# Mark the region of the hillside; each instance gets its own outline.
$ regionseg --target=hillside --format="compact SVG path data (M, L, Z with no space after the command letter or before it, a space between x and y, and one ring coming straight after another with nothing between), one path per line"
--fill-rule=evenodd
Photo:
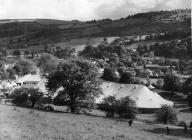
M70 21L66 21L46 19L27 19L29 20L22 19L4 20L0 20L0 38L19 36L23 37L24 35L26 38L26 33L31 39L35 39L40 38L51 40L60 39L67 39L83 37L90 36L109 36L129 34L150 33L154 33L164 31L177 31L175 30L189 31L190 29L191 9L186 9L184 10L168 11L152 12L146 13L142 13L115 20L108 19L88 21L76 21L78 20Z
M170 132L171 132L169 136L166 135L166 131L165 126L157 125L152 125L139 122L134 122L132 127L129 127L127 122L121 121L118 122L112 119L107 119L102 117L98 117L65 113L44 112L40 111L23 108L4 105L0 105L0 109L1 127L0 139L5 140L19 140L23 139L27 140L31 139L38 140L95 140L174 140L187 140L191 138L190 133L191 129L187 134L184 134L183 128L175 127L171 128Z

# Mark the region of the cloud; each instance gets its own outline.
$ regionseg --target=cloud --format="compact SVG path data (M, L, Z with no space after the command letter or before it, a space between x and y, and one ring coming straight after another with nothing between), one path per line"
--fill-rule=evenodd
M43 18L56 19L71 20L75 19L80 20L86 20L106 18L117 18L124 17L130 14L141 12L153 11L160 10L168 10L182 8L190 8L191 4L191 0L0 0L0 18L4 19L7 18Z

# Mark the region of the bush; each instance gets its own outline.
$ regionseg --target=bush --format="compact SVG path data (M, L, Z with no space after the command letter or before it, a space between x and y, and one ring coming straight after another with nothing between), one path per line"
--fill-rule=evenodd
M118 116L121 118L135 119L137 111L136 110L135 106L135 102L128 97L124 97L124 98L119 99L117 103L118 103L117 112Z
M115 113L117 109L116 110L117 105L116 101L117 102L115 97L114 96L110 96L105 98L104 98L102 103L100 104L99 105L99 109L105 112L106 113L106 117L114 117Z
M126 84L131 84L133 81L133 76L131 72L125 72L121 73L120 81L118 82Z
M99 109L105 112L106 113L106 117L114 117L116 114L119 118L123 118L134 119L136 116L136 112L137 112L135 108L135 102L130 99L129 97L125 97L120 99L116 99L114 96L110 96L105 98L104 98L102 103L100 104L99 105Z
M161 79L158 79L157 84L156 83L157 88L162 89L164 85L164 83L163 79L159 78Z
M116 74L114 69L110 67L109 68L105 68L103 74L101 78L107 81L113 82L117 82L118 80L118 76Z
M13 100L12 101L15 105L20 106L26 106L28 103L28 96L24 91L23 89L15 89L15 90L12 95Z
M155 117L156 115L156 121L164 124L171 123L176 123L177 121L177 114L175 110L174 111L173 107L165 105L164 105L156 112Z
M175 92L173 91L178 91L180 87L180 81L179 77L175 76L170 74L171 75L166 75L164 78L164 89L172 92L173 93Z
M13 98L12 102L17 105L20 106L27 106L31 105L34 109L35 105L43 94L38 91L38 89L28 88L17 88L19 89L15 89L14 92L13 92L11 97Z

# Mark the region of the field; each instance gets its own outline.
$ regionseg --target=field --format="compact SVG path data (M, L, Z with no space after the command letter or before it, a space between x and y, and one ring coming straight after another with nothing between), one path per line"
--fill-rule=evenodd
M0 105L0 139L3 140L175 140L190 139L190 135L191 131L185 134L183 128L170 128L170 134L171 135L167 136L165 126L159 125L155 125L147 124L140 122L134 122L133 126L129 127L127 122L123 121L119 121L102 117L89 116L85 115L78 115L67 113L62 113L46 112L35 110L5 105Z
M49 44L47 45L52 47L50 48L56 48L54 47L60 46L62 48L68 47L75 48L76 50L76 52L81 51L82 51L89 41L89 43L90 45L97 46L101 43L102 40L103 42L104 37L94 37L90 38L84 37L85 38L71 39L70 41L64 42L60 42L53 44ZM33 46L29 46L28 48L20 49L22 51L30 50L31 51L38 51L43 49L43 46L41 45L35 45ZM107 37L108 42L110 43L117 37Z

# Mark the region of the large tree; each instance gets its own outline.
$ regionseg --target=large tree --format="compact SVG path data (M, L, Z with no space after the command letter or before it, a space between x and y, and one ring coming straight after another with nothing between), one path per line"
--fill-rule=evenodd
M58 88L63 87L64 90L59 93L65 95L65 102L67 102L66 106L67 105L71 111L73 113L77 112L80 109L90 108L95 99L101 92L99 86L99 81L97 71L97 67L90 62L86 60L75 60L75 59L70 61L66 61L59 65L57 71L46 76L47 77L47 81L46 86L51 93L54 93Z

